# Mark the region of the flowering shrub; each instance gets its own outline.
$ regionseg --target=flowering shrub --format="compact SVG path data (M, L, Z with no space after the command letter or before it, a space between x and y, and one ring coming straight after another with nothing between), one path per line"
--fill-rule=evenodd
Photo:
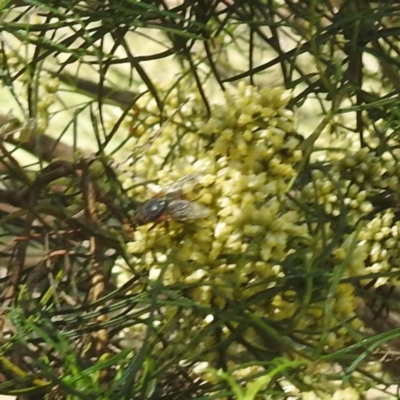
M217 368L219 346L224 343L226 366L233 369L238 362L254 362L255 358L247 344L257 347L264 361L272 355L290 354L291 359L303 360L342 350L363 337L364 327L356 312L358 301L357 288L370 282L377 287L389 280L386 276L373 280L367 275L398 269L397 222L391 208L371 215L374 208L371 196L396 185L398 167L386 157L377 157L363 150L342 152L342 157L325 155L325 166L318 162L310 163L308 172L304 173L304 140L296 131L296 116L287 107L291 94L279 88L258 90L254 87L241 84L238 88L227 92L223 101L213 106L208 120L199 114L200 102L193 95L175 115L177 103L167 104L166 111L172 116L162 127L138 131L133 144L134 162L120 178L133 198L143 201L163 193L164 187L189 174L196 174L199 179L187 183L183 190L183 197L211 209L207 217L184 222L170 221L153 226L145 225L137 226L128 245L131 269L122 260L118 263L123 272L118 277L121 283L133 275L167 288L179 288L182 297L194 301L197 306L180 309L175 305L165 305L156 325L164 326L176 316L180 322L178 326L169 327L169 354L179 355L182 362L195 362ZM234 376L248 379L255 374L253 367L235 372ZM208 382L216 380L216 375L208 371L201 374ZM247 325L245 313L249 313L259 322ZM321 368L315 366L308 371L322 378ZM306 357L304 351L305 342L310 347ZM151 113L153 104L147 104L147 112ZM380 179L383 173L389 178L386 182ZM140 339L130 345L140 346ZM326 392L333 394L335 385ZM241 340L234 340L239 331ZM273 327L269 335L266 326ZM201 343L195 342L200 334ZM218 325L219 335L214 334Z

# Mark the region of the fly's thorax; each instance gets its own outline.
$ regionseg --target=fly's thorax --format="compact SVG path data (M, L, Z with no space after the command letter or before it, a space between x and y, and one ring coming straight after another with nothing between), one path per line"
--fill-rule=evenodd
M138 213L138 220L145 222L149 222L156 221L165 211L167 209L168 203L165 199L152 199L143 204Z

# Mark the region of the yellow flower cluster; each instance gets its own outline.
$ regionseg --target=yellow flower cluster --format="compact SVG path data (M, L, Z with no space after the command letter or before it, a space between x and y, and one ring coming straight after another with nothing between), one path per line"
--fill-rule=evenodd
M297 166L302 160L301 137L295 132L295 116L286 107L291 94L279 88L258 90L240 83L238 88L227 92L222 103L213 105L207 123L198 111L201 107L200 100L193 94L181 107L176 99L166 103L164 111L169 118L166 123L143 129L155 122L156 105L151 102L142 105L150 116L137 130L132 144L133 162L127 173L121 175L121 181L134 199L144 202L156 196L164 197L166 188L191 173L197 179L187 180L181 191L185 199L209 208L208 217L180 222L172 220L158 224L150 229L150 225L137 226L127 247L135 273L166 285L181 285L198 306L223 309L236 302L257 298L252 304L252 312L259 317L279 321L293 318L302 309L294 327L305 332L325 332L322 346L325 351L340 349L354 339L340 323L344 321L356 331L362 331L361 322L354 317L357 304L353 285L340 283L331 286L333 276L341 278L389 269L384 259L389 254L395 254L394 245L397 241L397 229L388 213L376 222L365 223L358 232L356 228L362 217L372 212L373 206L368 196L369 186L365 186L362 179L353 179L352 174L376 177L385 169L394 173L386 159L384 167L378 161L364 165L363 160L370 156L363 151L333 161L328 174L323 167L310 172L310 182L301 187L293 186ZM174 332L175 351L185 352L192 338L214 321L214 315L200 316L189 308L179 320L179 331ZM308 274L323 275L326 285L316 286L306 304L295 288L270 296L260 295L275 287L278 281L288 279L295 270L303 277ZM331 222L342 215L344 209L347 213L345 222L350 228L334 243L326 265L313 262L335 235L336 226ZM322 209L325 214L313 221L306 219L304 209L309 205L312 211ZM215 336L203 336L200 350L210 348L215 344ZM234 358L246 349L237 344L226 351ZM252 343L257 340L257 333L251 327L243 335ZM301 334L311 344L321 344L319 335ZM165 318L174 318L178 311L176 307L165 307ZM221 326L220 340L232 334L226 327ZM349 173L346 166L352 159L354 170ZM315 270L307 270L307 263L312 264ZM329 295L329 307L324 306ZM201 361L215 361L210 357ZM120 274L121 282L127 278ZM233 360L226 363L232 367Z
M179 178L195 173L199 177L196 182L190 183L184 189L185 198L210 208L208 218L180 223L172 221L149 230L149 226L138 227L128 248L137 267L148 272L150 279L162 279L164 284L185 283L202 283L191 293L196 301L209 306L214 292L218 291L217 303L221 308L231 299L245 298L266 288L266 284L262 285L256 284L272 277L284 276L279 264L287 256L289 240L294 237L307 237L307 228L294 206L286 197L290 182L295 175L294 166L301 158L301 152L298 148L300 141L295 132L295 122L293 114L284 107L291 96L280 88L258 91L253 87L241 84L237 90L228 92L225 97L225 103L213 106L211 118L196 131L181 133L176 122L164 127L161 135L153 140L151 145L140 159L134 163L130 172L134 180L123 178L126 187L137 184L130 194L137 199L147 200ZM283 300L275 304L273 315L289 316L281 311L287 306ZM140 177L144 181L157 180L159 185L137 186ZM142 135L136 146L152 140L150 132Z
M31 123L39 133L44 133L48 129L51 117L51 113L50 108L56 103L60 81L43 70L39 70L33 78L30 71L26 70L19 79L14 82L13 89L18 99L18 104L14 107L17 111L16 116L19 116L19 106L23 105L23 110L28 110L30 107L28 103L28 99L26 93L28 85L32 85L32 80L34 80L34 87L37 89L32 93L33 98L31 100L36 104L35 113L36 111L35 120L31 122ZM23 60L18 53L18 51L25 52L24 44L20 44L16 49L12 51L8 49L7 54L7 64L16 70L26 67ZM20 140L24 140L23 136ZM0 60L3 58L1 55Z
M323 169L317 169L312 172L313 179L302 189L302 199L308 199L323 210L326 216L337 218L345 216L345 223L350 236L344 236L343 242L335 251L335 257L339 261L349 258L345 276L358 276L394 270L400 268L399 233L400 226L393 209L398 201L398 193L400 170L398 164L392 155L388 152L378 156L364 147L358 151L345 153L342 159L332 163L328 173ZM360 227L356 237L357 245L354 249L350 250L351 244L346 238L354 239L353 233ZM375 286L379 286L387 282L389 278L381 277L376 281ZM352 255L348 257L349 251Z

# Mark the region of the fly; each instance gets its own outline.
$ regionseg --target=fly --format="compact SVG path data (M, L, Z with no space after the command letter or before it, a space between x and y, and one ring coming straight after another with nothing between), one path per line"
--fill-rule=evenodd
M157 224L159 222L171 220L182 222L190 220L206 218L210 213L210 209L196 202L190 201L183 198L185 191L185 186L191 184L193 187L198 181L201 175L194 173L185 176L175 181L166 187L155 197L144 203L140 208L135 218L135 222L140 225L151 223Z

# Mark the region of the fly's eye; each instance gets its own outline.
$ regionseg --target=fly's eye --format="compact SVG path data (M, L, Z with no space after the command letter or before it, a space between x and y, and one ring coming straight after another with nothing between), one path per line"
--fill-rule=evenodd
M167 207L167 201L159 199L152 199L145 203L142 208L141 213L144 218L149 221L154 220L161 216L161 215L165 210Z

